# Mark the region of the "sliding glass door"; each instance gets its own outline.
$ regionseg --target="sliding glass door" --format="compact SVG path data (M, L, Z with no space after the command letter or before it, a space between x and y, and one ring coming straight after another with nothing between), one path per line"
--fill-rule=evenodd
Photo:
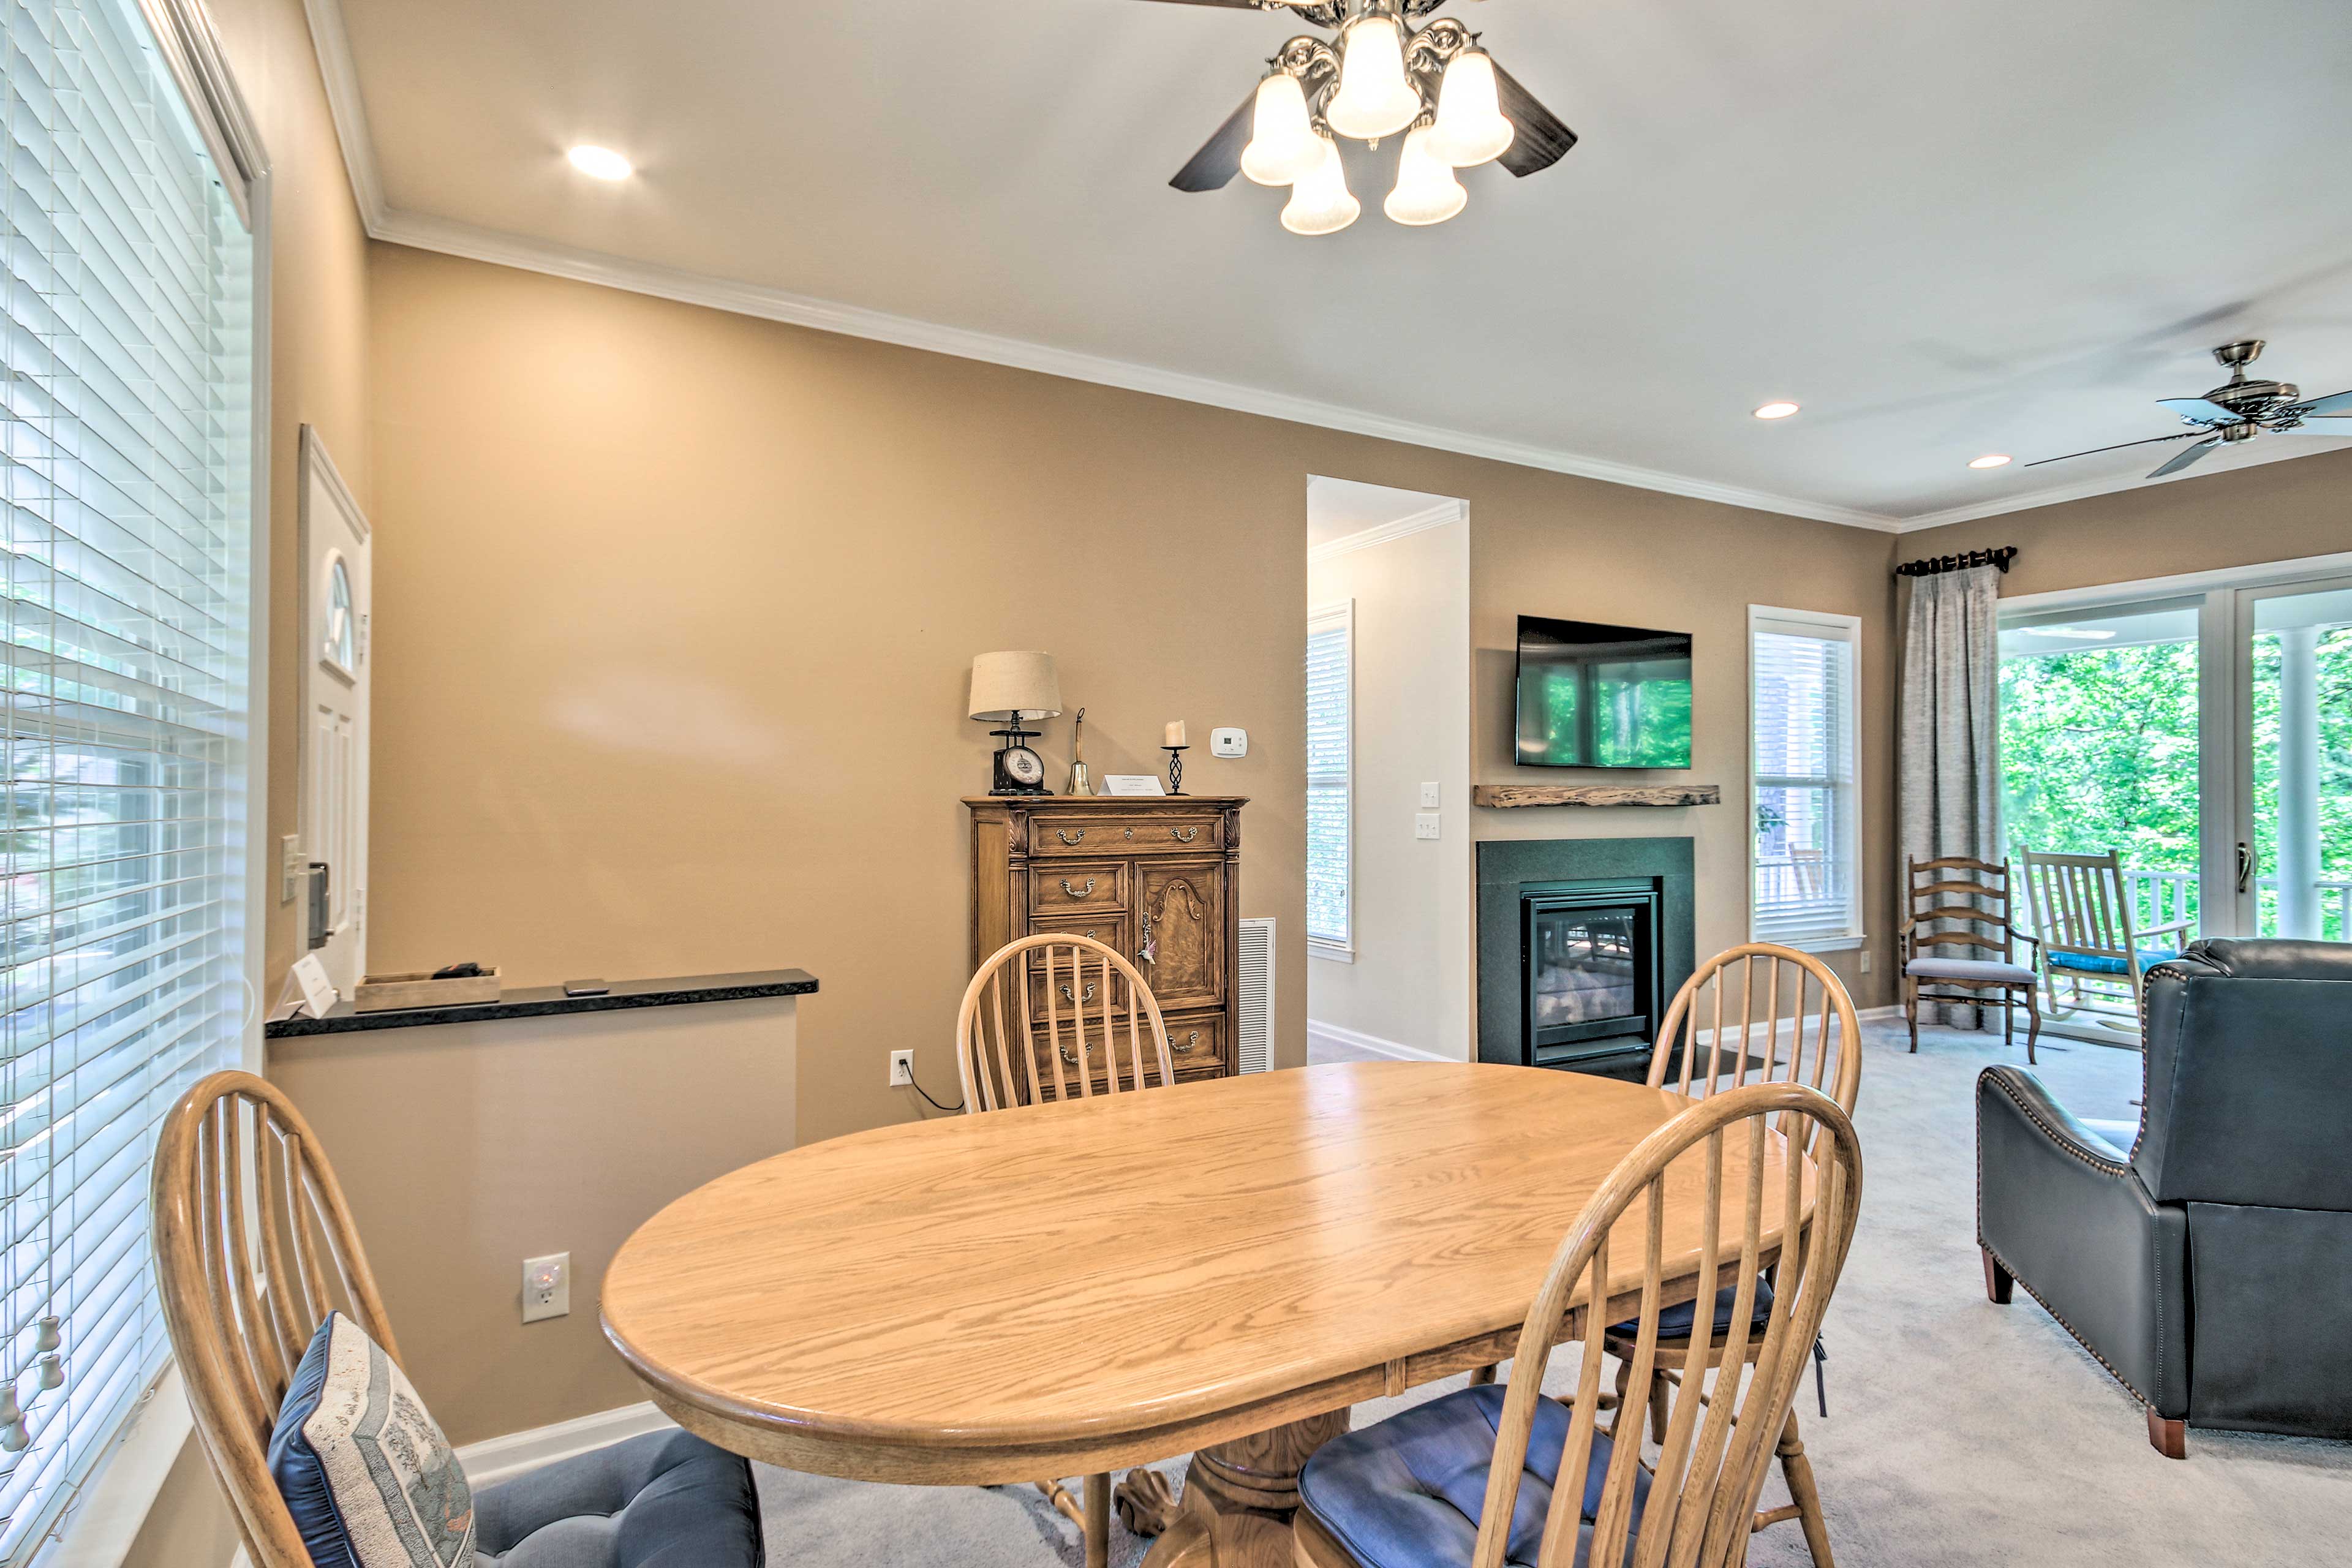
M2112 889L2145 963L2200 936L2280 936L2352 942L2352 558L2339 558L2003 601L2000 637L2003 788L2009 853L2114 858L2115 869L2076 872L2083 885ZM2132 1031L2126 975L2121 1008L2109 1009L2099 1032ZM2055 908L2031 912L2042 923L2058 923Z

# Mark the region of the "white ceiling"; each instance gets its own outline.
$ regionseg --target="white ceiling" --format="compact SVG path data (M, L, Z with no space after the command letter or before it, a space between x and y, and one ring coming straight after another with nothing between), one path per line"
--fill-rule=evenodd
M1393 148L1349 158L1365 217L1340 236L1310 241L1278 227L1281 194L1246 184L1186 196L1165 180L1240 101L1295 17L1133 0L339 0L354 71L338 80L332 0L310 0L346 112L354 77L382 184L378 232L466 252L533 259L491 231L753 287L733 291L646 286L908 341L1530 461L1866 523L1961 515L2130 484L2166 454L2127 451L2026 471L2024 459L2178 430L2152 399L2195 395L2222 379L2205 351L2239 334L2272 340L2259 370L2320 395L2352 385L2352 6L2342 0L1961 0L1756 5L1752 0L1457 0L1497 58L1585 138L1556 169L1521 182L1493 167L1469 172L1466 214L1434 229L1402 229L1377 212ZM642 172L617 187L573 174L560 153L580 140L623 150ZM2207 459L2196 474L2348 444L2279 435ZM1766 425L1748 411L1777 396L1803 403L1799 417ZM2019 465L1982 473L1964 465L1987 450L2017 454ZM559 269L630 279L574 254Z
M1428 513L1459 499L1339 479L1310 476L1307 485L1307 545L1309 551L1341 539Z

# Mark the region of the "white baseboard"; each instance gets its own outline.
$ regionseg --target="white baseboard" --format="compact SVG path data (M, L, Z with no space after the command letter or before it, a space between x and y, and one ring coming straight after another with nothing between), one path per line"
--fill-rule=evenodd
M1859 1010L1857 1014L1858 1022L1864 1023L1899 1019L1905 1016L1901 1005L1886 1005L1881 1006Z
M1426 1049L1329 1024L1310 1020L1307 1027L1310 1047L1319 1038L1338 1047L1392 1059L1423 1062L1444 1062L1456 1059Z
M456 1451L469 1485L478 1489L502 1481L557 1461L646 1433L669 1428L675 1424L648 1401L472 1444Z

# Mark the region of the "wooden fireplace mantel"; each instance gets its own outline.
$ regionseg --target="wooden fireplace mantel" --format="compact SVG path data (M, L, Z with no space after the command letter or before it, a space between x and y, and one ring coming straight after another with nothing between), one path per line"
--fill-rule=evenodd
M1625 785L1598 784L1578 785L1474 784L1471 797L1475 806L1509 808L1545 806L1632 806L1673 807L1721 804L1721 786L1711 784Z

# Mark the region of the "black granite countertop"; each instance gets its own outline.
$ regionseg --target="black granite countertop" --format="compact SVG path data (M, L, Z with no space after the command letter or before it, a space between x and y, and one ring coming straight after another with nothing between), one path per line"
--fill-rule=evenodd
M740 973L614 982L606 993L583 996L567 996L560 985L508 990L497 1001L357 1014L347 1000L339 1001L323 1017L300 1016L268 1022L265 1036L273 1040L333 1034L698 1004L814 994L819 989L817 980L803 970L787 969Z

